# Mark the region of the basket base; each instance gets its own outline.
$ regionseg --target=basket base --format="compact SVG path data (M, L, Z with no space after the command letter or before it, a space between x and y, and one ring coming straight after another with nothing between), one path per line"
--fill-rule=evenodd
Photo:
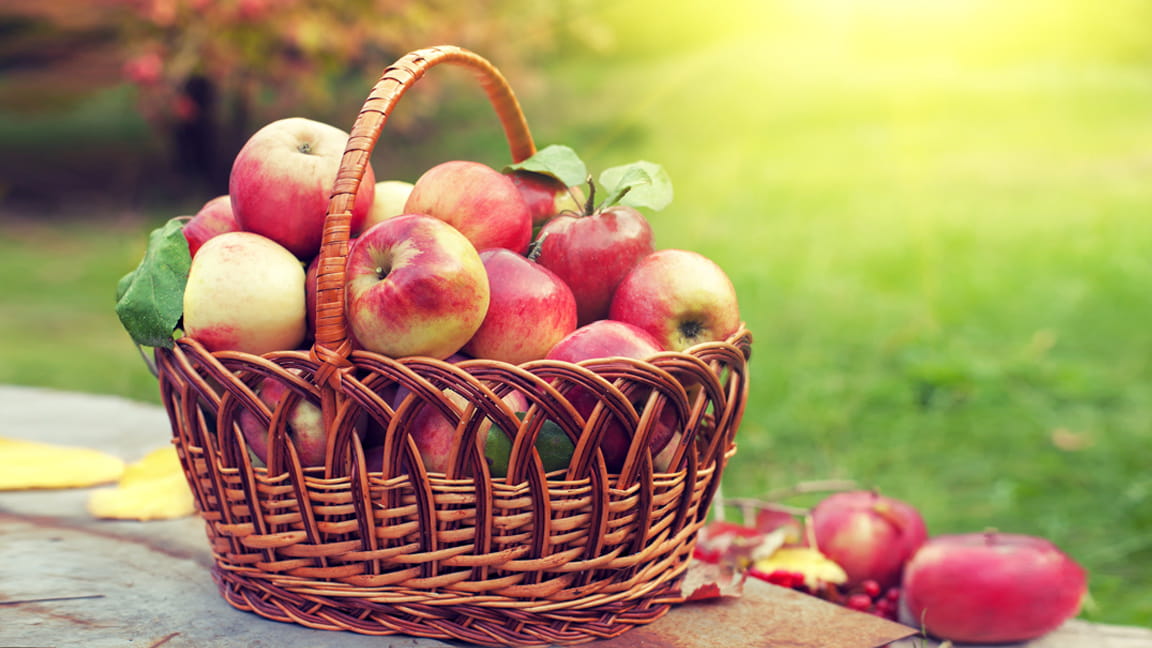
M585 609L556 609L545 613L513 607L454 603L449 605L411 602L393 604L373 602L362 598L346 598L296 593L261 579L255 580L216 566L211 572L222 596L233 607L276 621L297 624L315 629L353 632L368 635L400 635L466 642L484 646L509 646L524 647L575 644L616 637L635 627L648 624L664 616L680 599L678 581L667 583L644 596Z

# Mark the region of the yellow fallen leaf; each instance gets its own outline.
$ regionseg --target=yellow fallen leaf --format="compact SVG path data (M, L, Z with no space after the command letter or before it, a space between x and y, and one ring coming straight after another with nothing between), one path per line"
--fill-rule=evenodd
M93 516L106 519L149 520L170 519L192 515L195 511L192 495L173 446L166 446L152 452L140 460L128 466L117 487L95 491L89 496L88 509Z
M847 575L839 565L815 549L807 547L785 547L777 550L769 556L757 560L754 564L756 569L766 574L779 571L803 574L807 588L815 590L822 584L843 584L847 579Z
M93 449L6 438L0 438L0 490L56 489L89 487L115 481L121 477L125 468L124 461L112 455Z

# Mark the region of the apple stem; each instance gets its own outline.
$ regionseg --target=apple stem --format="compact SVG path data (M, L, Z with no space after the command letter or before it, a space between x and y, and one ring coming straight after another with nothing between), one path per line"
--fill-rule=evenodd
M819 544L817 540L812 516L810 512L804 516L804 530L808 546L819 551Z
M550 233L544 232L539 238L532 242L531 242L525 255L530 260L536 262L541 253L543 243Z
M586 182L589 188L588 196L584 206L584 215L589 215L593 213L595 206L595 200L596 186L590 173L587 177Z

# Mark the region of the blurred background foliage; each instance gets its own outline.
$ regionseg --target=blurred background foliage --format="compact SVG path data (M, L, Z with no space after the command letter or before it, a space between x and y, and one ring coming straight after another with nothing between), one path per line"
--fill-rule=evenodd
M539 144L572 144L594 170L643 158L665 165L677 189L673 206L651 217L660 247L690 247L710 255L730 272L755 339L751 398L725 484L725 494L752 496L811 479L848 478L917 504L935 533L997 528L1049 537L1090 568L1093 600L1084 616L1105 622L1147 624L1152 613L1152 492L1148 450L1152 441L1152 217L1152 3L1139 0L733 0L724 3L590 0L449 2L276 0L6 0L0 7L0 322L0 381L115 394L156 402L156 386L112 314L112 286L138 260L147 230L226 191L227 162L249 132L275 118L302 114L347 128L381 68L410 49L447 42L472 48L496 62L517 90ZM490 111L470 80L441 67L401 102L372 158L379 178L410 179L444 158L475 159L499 166L506 157Z

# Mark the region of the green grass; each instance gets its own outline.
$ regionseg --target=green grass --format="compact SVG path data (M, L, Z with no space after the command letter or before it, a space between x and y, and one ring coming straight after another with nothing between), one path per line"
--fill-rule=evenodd
M820 46L735 38L693 49L627 59L575 58L553 63L549 75L564 82L545 94L522 97L539 143L571 143L597 169L642 158L665 164L677 188L676 202L651 218L661 247L689 247L710 255L730 272L741 298L743 315L754 336L751 392L735 458L723 479L726 496L752 496L807 480L846 477L918 505L934 533L998 529L1047 536L1089 568L1093 600L1085 619L1145 625L1152 611L1152 486L1147 455L1152 437L1152 334L1152 217L1152 71L1087 61L1053 67L1034 60L957 69L939 62L799 65ZM114 281L135 265L148 227L168 215L157 208L126 224L107 226L92 214L87 224L5 225L0 242L0 382L44 385L157 400L151 378L111 312ZM489 114L456 114L426 146L446 157L476 156L499 145Z
M1095 604L1085 618L1122 623L1148 623L1152 602L1138 594L1152 589L1152 517L1146 449L1151 438L1149 377L1152 264L1152 188L1146 180L1152 144L1152 77L1144 70L1089 66L1055 72L1023 65L963 74L931 69L885 69L860 78L858 70L825 69L802 77L768 53L729 44L690 56L620 71L611 91L619 106L638 105L635 118L651 121L643 142L604 145L604 159L638 153L668 165L679 194L675 206L652 218L663 245L696 248L718 259L734 278L754 340L752 389L736 455L725 478L725 494L751 496L814 478L851 478L918 505L934 532L978 531L988 527L1049 537L1089 567ZM742 65L702 81L692 68L709 70L740 52ZM642 81L680 74L683 82L660 91Z

